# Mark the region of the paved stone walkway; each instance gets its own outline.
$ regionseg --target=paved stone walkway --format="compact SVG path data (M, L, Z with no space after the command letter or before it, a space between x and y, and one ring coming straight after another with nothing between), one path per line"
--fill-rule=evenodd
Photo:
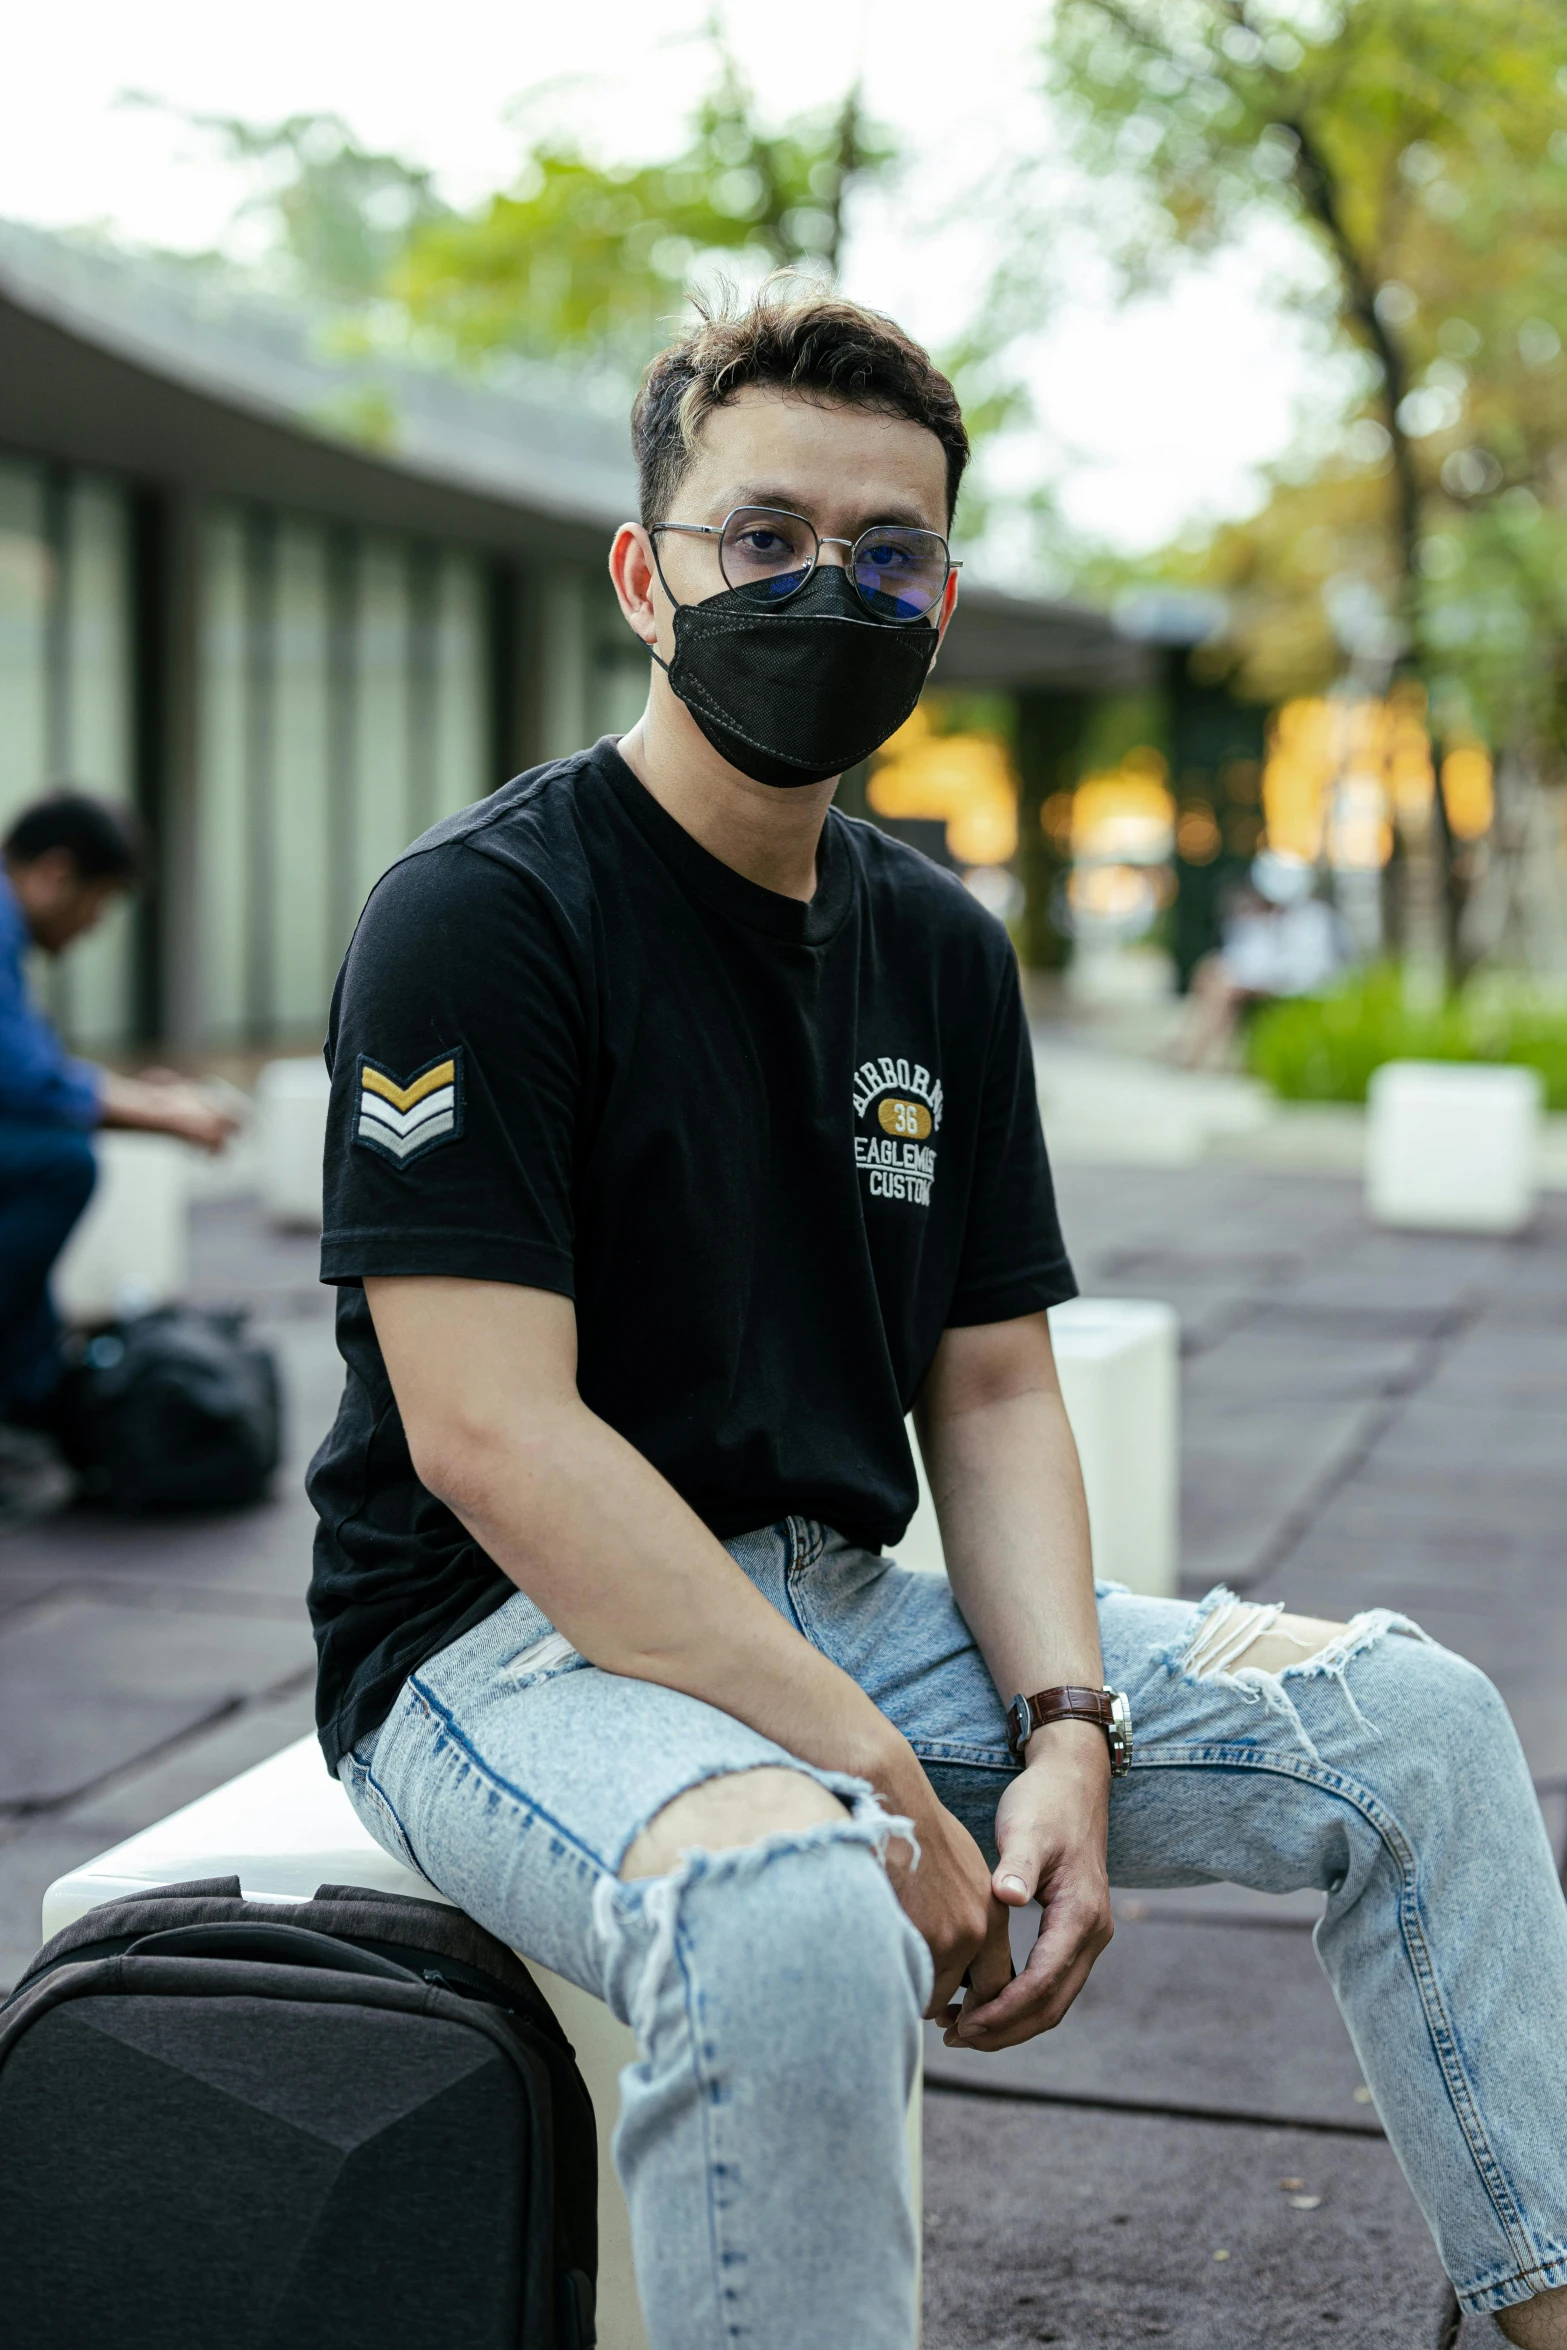
M1354 1182L1214 1161L1182 1167L1063 1169L1066 1229L1087 1291L1170 1298L1184 1319L1185 1585L1195 1596L1217 1581L1327 1617L1381 1602L1404 1609L1492 1672L1515 1710L1559 1850L1567 1833L1567 1600L1561 1534L1567 1490L1567 1196L1552 1193L1537 1229L1516 1243L1476 1243L1380 1234L1365 1226ZM1424 2229L1378 2126L1308 1940L1315 1905L1222 1891L1122 1898L1117 1939L1061 2032L998 2061L932 2054L926 2153L928 2350L1161 2342L1187 2350L1336 2343L1366 2350L1450 2350L1445 2289ZM211 1203L198 1211L197 1288L206 1299L246 1302L284 1359L290 1394L290 1463L271 1504L224 1519L125 1526L78 1516L0 1539L0 1981L12 1980L36 1944L39 1901L49 1879L297 1736L310 1725L311 1654L302 1603L310 1531L298 1473L334 1403L338 1372L311 1243L265 1236L244 1203ZM1500 2339L1489 2321L1458 2336L1467 2349Z
M1567 1839L1567 1598L1562 1532L1567 1491L1567 1199L1551 1193L1536 1229L1513 1243L1382 1234L1364 1222L1357 1183L1211 1163L1161 1172L1071 1166L1059 1177L1067 1232L1086 1291L1169 1298L1183 1321L1183 1589L1196 1598L1216 1582L1329 1619L1387 1603L1483 1664L1503 1689L1523 1735L1559 1856ZM1316 1899L1276 1900L1220 1889L1120 1898L1117 1938L1059 2033L1000 2059L958 2059L934 2045L929 2068L951 2083L927 2101L927 2350L999 2350L1048 2341L1077 2349L1150 2340L1197 2350L1336 2343L1371 2350L1441 2350L1502 2341L1490 2319L1452 2332L1452 2307L1421 2219L1378 2125L1308 1937Z

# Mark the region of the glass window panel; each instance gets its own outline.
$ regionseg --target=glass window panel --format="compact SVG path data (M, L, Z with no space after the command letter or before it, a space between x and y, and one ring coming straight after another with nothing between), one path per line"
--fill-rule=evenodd
M362 566L362 545L356 533L338 527L328 534L326 558L328 611L327 810L329 954L334 969L345 953L359 908L358 869L355 845L358 804L359 613Z
M408 561L402 542L373 538L365 543L359 580L356 799L354 834L356 905L362 905L372 886L414 835L416 828L409 806Z
M46 541L43 480L38 468L0 461L0 823L43 788L46 778L48 707L47 654L48 615L55 564Z
M201 655L197 808L197 921L202 1034L213 1043L241 1041L246 1031L247 930L245 769L247 640L244 524L237 511L221 507L206 517L201 542Z
M272 1000L267 1009L270 1026L281 1032L323 1029L335 966L329 918L329 676L327 548L323 531L303 523L285 523L279 536L277 572L277 702L272 817L275 829L271 863L277 885L273 893Z
M68 600L60 636L65 664L63 691L66 739L60 759L62 778L111 799L126 803L132 794L132 685L129 520L126 496L108 482L76 478L67 495L64 520L68 552L61 583ZM62 958L55 998L66 1034L78 1049L108 1051L125 1044L135 1031L134 912L122 897L98 928Z
M417 837L437 819L438 807L439 676L438 658L441 594L441 558L438 550L421 542L408 549L408 633L406 674L408 721L408 817L410 836Z
M129 521L126 497L110 484L88 478L74 483L69 500L70 561L69 566L70 609L68 617L70 738L69 763L72 778L91 790L126 800L132 789Z
M589 701L589 735L595 739L602 734L621 735L631 730L643 714L649 690L650 659L632 643L600 645L592 667Z
M436 647L436 802L432 817L443 816L485 795L501 778L488 774L488 673L484 581L481 565L466 556L448 552L441 562Z
M244 857L246 936L245 1025L250 1037L264 1036L270 1024L275 959L274 908L280 878L275 871L274 787L277 763L277 652L278 520L271 511L251 509L245 518L244 539L245 748L242 789L246 832Z
M0 460L0 827L46 786L49 754L50 702L48 663L51 611L59 565L48 540L45 479L40 468ZM36 954L30 958L32 986L53 1016L58 1018L58 969Z

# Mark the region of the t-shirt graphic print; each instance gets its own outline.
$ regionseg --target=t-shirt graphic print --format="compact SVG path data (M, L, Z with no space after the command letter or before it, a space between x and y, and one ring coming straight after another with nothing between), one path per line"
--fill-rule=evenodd
M920 1208L930 1207L937 1166L937 1141L943 1110L943 1087L923 1063L899 1055L864 1060L855 1071L853 1100L857 1129L854 1140L856 1166L866 1175L869 1198L903 1201Z

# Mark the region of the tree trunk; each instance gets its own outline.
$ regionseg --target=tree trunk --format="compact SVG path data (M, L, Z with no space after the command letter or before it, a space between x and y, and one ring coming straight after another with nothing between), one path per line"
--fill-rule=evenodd
M1545 782L1534 745L1511 745L1498 759L1495 780L1495 814L1483 873L1464 911L1462 938L1466 957L1556 983L1567 977L1567 833L1564 829L1564 791Z
M1044 830L1040 816L1047 798L1072 788L1077 781L1079 756L1090 705L1086 694L1033 692L1018 696L1016 754L1019 777L1019 871L1025 894L1022 921L1022 961L1027 969L1058 969L1067 961L1067 941L1052 921L1052 904L1069 866Z
M1373 353L1381 374L1386 427L1390 437L1393 486L1393 529L1398 615L1406 640L1399 664L1406 674L1425 681L1419 586L1420 490L1410 442L1399 417L1408 386L1408 371L1402 350L1378 310L1372 271L1345 228L1332 171L1305 124L1296 118L1287 125L1297 140L1295 180L1306 208L1324 232L1334 252L1345 289L1346 310ZM1446 831L1435 791L1427 811L1399 811L1403 864L1397 910L1405 1002L1410 1011L1430 1011L1441 1004L1450 976L1446 917Z
M1446 996L1448 980L1445 831L1435 789L1430 804L1423 812L1401 811L1398 822L1404 852L1397 906L1401 950L1401 993L1406 1010L1421 1016L1439 1010Z

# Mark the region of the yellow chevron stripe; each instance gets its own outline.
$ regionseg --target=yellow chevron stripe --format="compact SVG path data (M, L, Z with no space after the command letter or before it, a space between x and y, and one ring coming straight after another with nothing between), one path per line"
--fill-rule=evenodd
M404 1113L435 1090L454 1081L456 1064L452 1058L427 1071L406 1088L401 1087L377 1068L366 1066L362 1076L363 1089L383 1098Z

